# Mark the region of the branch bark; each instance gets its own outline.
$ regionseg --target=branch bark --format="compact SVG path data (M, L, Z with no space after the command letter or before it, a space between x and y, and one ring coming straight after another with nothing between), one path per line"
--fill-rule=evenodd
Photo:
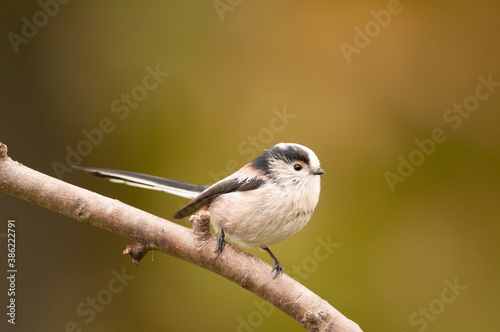
M7 157L7 146L0 142L0 190L7 193L82 222L128 237L139 242L126 248L123 254L130 254L136 264L150 250L160 251L197 265L220 275L248 290L277 307L310 331L322 331L355 332L362 331L358 325L344 316L327 302L296 281L284 274L274 280L270 265L242 250L228 243L222 255L215 259L214 252L216 245L216 239L210 232L208 212L200 213L190 219L194 229L187 228L125 204L121 202L64 182L31 169Z

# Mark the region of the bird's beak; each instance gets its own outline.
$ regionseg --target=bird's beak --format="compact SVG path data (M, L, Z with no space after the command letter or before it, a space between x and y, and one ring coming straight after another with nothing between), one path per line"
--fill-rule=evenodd
M312 174L315 175L321 175L325 173L325 171L323 169L319 168Z

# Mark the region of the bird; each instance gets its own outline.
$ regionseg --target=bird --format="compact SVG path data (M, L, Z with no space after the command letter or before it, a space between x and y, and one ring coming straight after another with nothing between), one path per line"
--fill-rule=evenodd
M192 200L172 216L174 220L184 219L202 210L209 210L211 223L217 235L216 258L223 253L226 236L233 242L245 248L258 248L268 253L272 259L274 264L271 272L275 272L274 279L283 273L284 268L268 247L291 237L302 229L309 221L319 201L320 191L320 175L325 173L316 154L310 149L297 143L278 143L264 151L257 157L232 174L210 186L195 185L150 175L126 171L100 168L73 166L77 170L115 182L165 192L190 199Z

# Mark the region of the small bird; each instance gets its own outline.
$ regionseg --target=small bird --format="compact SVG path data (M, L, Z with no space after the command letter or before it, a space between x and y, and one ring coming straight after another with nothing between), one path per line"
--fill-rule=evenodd
M312 150L302 145L291 143L280 143L266 149L263 153L234 173L211 186L194 185L149 175L119 170L73 166L74 168L96 176L102 177L110 181L149 189L158 190L183 197L192 199L187 205L175 213L173 217L176 220L184 219L202 209L210 211L211 222L217 235L216 259L223 251L226 235L235 243L247 248L258 248L267 252L273 260L274 264L272 272L276 271L274 278L283 273L283 267L268 246L281 242L299 232L309 221L319 201L320 189L320 175L324 174L317 156Z

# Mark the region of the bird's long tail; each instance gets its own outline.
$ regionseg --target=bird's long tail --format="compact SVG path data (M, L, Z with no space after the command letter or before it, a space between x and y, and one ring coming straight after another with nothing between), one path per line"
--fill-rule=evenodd
M132 186L161 191L187 198L192 199L198 196L203 191L210 186L196 185L190 184L150 175L126 171L100 168L84 167L72 166L73 168L95 176L100 177L115 183L123 183Z

